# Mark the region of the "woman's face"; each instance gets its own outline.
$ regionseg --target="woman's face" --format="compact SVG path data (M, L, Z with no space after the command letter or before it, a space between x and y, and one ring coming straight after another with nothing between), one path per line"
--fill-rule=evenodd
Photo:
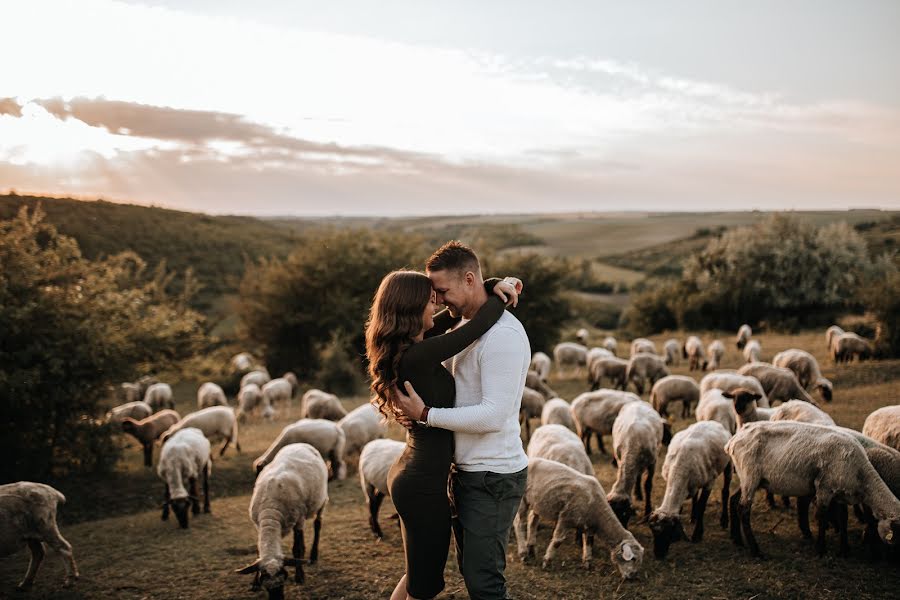
M424 310L423 319L423 333L431 329L434 325L433 316L437 308L435 292L432 290L430 294L429 300Z

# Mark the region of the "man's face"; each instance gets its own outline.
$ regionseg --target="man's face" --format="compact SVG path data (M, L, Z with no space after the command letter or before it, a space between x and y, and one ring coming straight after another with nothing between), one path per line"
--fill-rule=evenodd
M463 314L468 300L468 291L465 274L456 271L441 270L437 271L426 271L427 276L431 279L432 285L435 292L435 301L446 306L454 317Z

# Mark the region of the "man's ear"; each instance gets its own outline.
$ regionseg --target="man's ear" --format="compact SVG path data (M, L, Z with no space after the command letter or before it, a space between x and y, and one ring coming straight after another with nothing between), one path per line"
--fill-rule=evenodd
M471 287L476 284L477 279L476 274L471 271L467 271L464 276L466 284Z

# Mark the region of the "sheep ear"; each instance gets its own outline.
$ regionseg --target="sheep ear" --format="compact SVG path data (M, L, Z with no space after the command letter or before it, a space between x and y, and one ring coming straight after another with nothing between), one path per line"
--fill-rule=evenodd
M623 560L628 561L634 560L635 556L629 544L625 544L623 547Z
M242 574L248 574L256 572L259 570L259 558L255 562L248 565L240 569L235 570L235 573Z
M754 402L755 401L759 400L762 396L761 395L757 393L754 393L750 395Z
M733 393L728 391L723 391L722 394L722 396L729 399L733 399L734 397Z

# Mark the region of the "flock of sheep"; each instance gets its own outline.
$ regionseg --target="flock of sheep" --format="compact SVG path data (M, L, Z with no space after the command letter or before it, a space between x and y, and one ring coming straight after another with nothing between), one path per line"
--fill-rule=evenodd
M548 566L571 530L575 531L586 567L590 563L595 537L610 549L610 559L625 579L640 572L644 549L627 527L639 510L653 537L655 557L664 558L673 542L686 538L681 512L685 500L691 499L692 542L703 538L705 508L714 483L723 474L720 525L730 530L733 541L761 555L752 530L751 507L756 489L765 488L770 503L796 497L799 531L809 538L808 510L813 501L819 530L817 551L825 552L825 531L831 526L840 533L840 553L847 554L847 505L866 523L866 540L872 553L881 553L880 544L893 545L900 531L900 405L873 411L861 432L839 427L819 406L813 394L830 403L833 385L822 374L814 356L797 348L776 354L771 364L759 362L761 347L745 324L735 340L748 362L738 370L717 370L725 349L718 339L705 348L698 337L666 341L661 355L652 341L643 338L632 341L629 360L616 357L617 341L608 336L599 348L566 341L554 347L553 358L536 351L519 410L529 458L529 481L514 524L518 554L525 561L534 556L538 520L556 523L542 562ZM313 389L301 396L301 419L285 427L265 452L252 463L257 475L249 511L258 533L258 559L238 572L254 575L254 588L267 590L270 598L282 598L288 567L295 567L295 582L304 580L303 565L316 561L329 480L347 477L346 457L359 452L358 471L373 534L382 536L377 514L388 489L386 475L406 444L385 438L386 428L375 408L366 403L347 414L336 395ZM121 386L126 401L107 415L142 444L145 464L151 467L154 445L161 444L156 473L165 485L164 521L172 510L181 528L189 527L189 514L201 513L198 485L203 487L203 512L210 512L211 442L223 440L220 456L232 443L239 452L238 425L254 417L270 418L298 393L298 380L291 372L274 379L245 352L232 358L232 369L243 374L235 408L230 407L222 387L208 381L197 392L198 410L182 417L175 411L171 386L148 378ZM44 484L22 482L0 486L0 546L9 554L25 540L33 555L21 588L30 588L44 554L42 542L59 552L66 562L66 585L79 577L71 547L56 528L56 509L64 495ZM827 344L836 363L872 355L869 342L834 326L827 331ZM568 402L554 394L547 381L554 363L559 373L586 371L590 390ZM600 452L607 453L602 436L611 435L616 478L608 494L597 478L590 459L592 433ZM654 511L650 497L660 446L668 446L661 471L667 487L662 502ZM672 436L669 405L680 400L685 418L694 410L697 422ZM700 380L670 373L668 367L686 358L692 371L714 369ZM303 525L312 519L315 538L306 558ZM282 537L293 533L292 557L284 557ZM731 495L732 473L740 479L739 489ZM541 424L532 432L530 420L539 418ZM649 388L649 403L640 397Z

